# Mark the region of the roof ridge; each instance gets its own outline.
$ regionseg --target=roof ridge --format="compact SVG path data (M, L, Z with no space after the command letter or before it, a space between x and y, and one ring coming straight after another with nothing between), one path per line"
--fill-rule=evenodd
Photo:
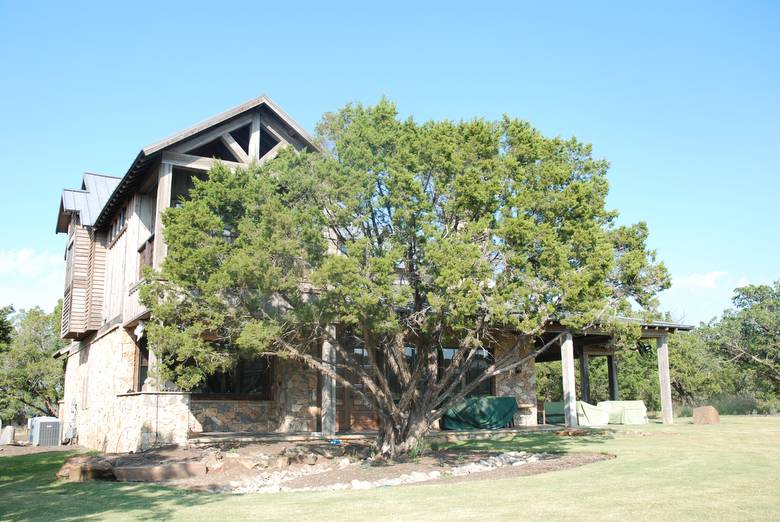
M88 171L84 171L84 175L88 175L97 176L115 179L121 180L121 177L107 174L99 173Z

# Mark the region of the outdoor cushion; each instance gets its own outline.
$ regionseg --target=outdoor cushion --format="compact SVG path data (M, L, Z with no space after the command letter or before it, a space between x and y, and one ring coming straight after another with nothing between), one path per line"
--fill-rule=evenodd
M577 412L579 425L584 426L600 426L607 425L610 421L610 413L608 409L604 408L581 401L577 401Z
M556 402L545 402L544 405L545 416L548 423L556 424L565 422L564 404L561 400Z
M609 424L648 424L646 407L643 401L639 400L633 401L600 401L597 406L608 410L610 415Z

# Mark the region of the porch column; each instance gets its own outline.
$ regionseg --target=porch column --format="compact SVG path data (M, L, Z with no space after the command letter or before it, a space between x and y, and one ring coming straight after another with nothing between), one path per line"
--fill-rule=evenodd
M657 358L660 389L661 405L663 420L664 424L673 424L673 418L670 374L669 367L669 362L667 336L663 335L657 339Z
M163 260L166 254L167 250L162 231L163 227L161 215L171 204L173 169L172 164L162 162L159 167L157 192L156 195L156 204L154 222L153 267L158 270L162 265Z
M570 332L566 332L562 335L561 346L562 375L565 423L567 427L574 427L578 426L576 403L576 398L574 366L574 353L573 338Z
M618 387L617 372L617 368L614 355L608 355L607 358L608 373L609 387L609 394L610 400L614 401L618 400Z
M581 400L585 402L590 402L590 398L589 394L590 390L589 375L589 356L583 346L580 355L580 374Z
M334 436L336 432L336 380L323 374L322 378L321 401L321 428L323 435L330 436ZM322 345L322 359L326 364L330 363L335 364L336 360L336 348L327 338ZM331 337L335 338L336 330L335 326L328 326L328 332Z

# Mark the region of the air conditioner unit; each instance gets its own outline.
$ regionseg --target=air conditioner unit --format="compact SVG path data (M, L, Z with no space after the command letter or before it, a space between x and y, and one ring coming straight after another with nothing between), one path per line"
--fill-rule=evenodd
M56 446L60 445L60 420L55 417L37 417L30 420L29 443L35 446Z

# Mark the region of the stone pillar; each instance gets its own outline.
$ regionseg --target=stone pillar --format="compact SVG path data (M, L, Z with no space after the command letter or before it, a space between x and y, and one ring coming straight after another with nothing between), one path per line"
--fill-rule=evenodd
M614 355L608 355L607 358L608 373L609 385L609 396L611 401L617 401L619 396L618 391L617 367Z
M581 400L585 402L590 402L590 398L589 394L590 390L589 375L589 356L583 347L581 351L579 360L580 364L580 374Z
M336 380L323 374L322 378L321 401L321 425L322 433L327 436L331 436L335 435L337 426L336 417ZM327 364L336 362L336 347L327 339L322 342L322 360ZM334 326L328 326L328 332L331 337L335 338L336 330Z
M663 335L657 339L657 358L659 379L662 415L664 424L673 424L673 417L669 363L667 336Z
M562 335L561 344L562 376L565 423L567 427L574 427L578 426L576 402L576 397L574 365L574 351L573 338L571 332L566 332Z

